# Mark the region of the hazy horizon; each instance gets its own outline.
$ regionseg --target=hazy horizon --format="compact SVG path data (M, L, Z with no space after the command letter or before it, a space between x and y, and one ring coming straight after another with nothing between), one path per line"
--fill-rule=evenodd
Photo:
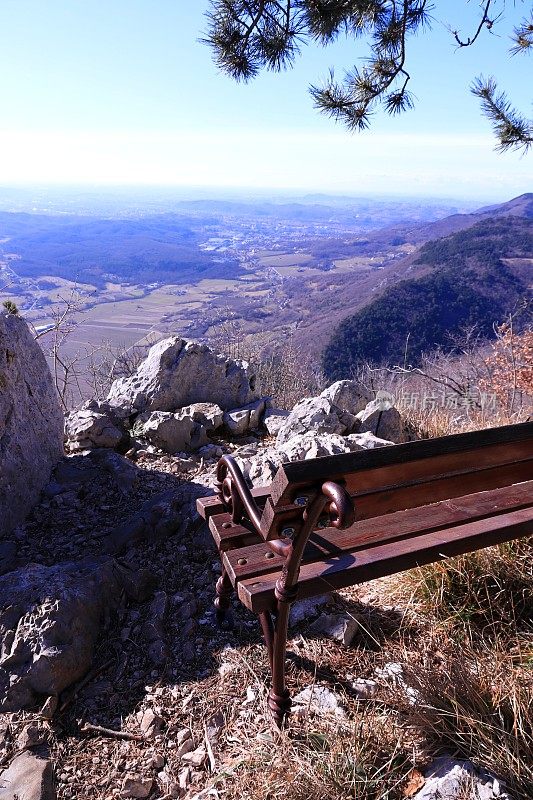
M30 182L0 184L0 207L17 200L27 203L47 198L69 200L87 198L114 198L118 201L151 200L171 200L177 203L207 201L236 201L248 203L261 202L333 202L348 203L360 201L381 202L414 202L462 205L467 208L506 202L519 195L511 195L501 190L468 197L450 194L360 190L327 190L322 187L277 187L250 185L229 187L219 186L136 184L75 183L54 184Z

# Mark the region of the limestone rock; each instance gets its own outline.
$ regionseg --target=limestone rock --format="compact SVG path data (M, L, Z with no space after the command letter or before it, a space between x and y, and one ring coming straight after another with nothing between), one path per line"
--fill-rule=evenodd
M342 434L351 432L356 422L355 416L340 409L325 397L304 398L293 409L285 423L279 431L276 441L277 446L283 445L295 436L300 436L308 432L330 434Z
M472 763L468 761L461 761L446 757L440 757L435 760L425 773L426 782L419 792L414 795L413 800L462 800L466 795L484 800L512 800L498 779L491 775L486 770L476 770Z
M308 627L308 633L314 636L328 638L339 642L346 646L351 644L357 632L359 625L356 619L346 614L323 614Z
M248 454L244 451L248 448L240 448L235 452L234 456L244 476L255 486L265 486L271 483L273 477L285 459L282 453L275 448L271 447L262 450L253 454Z
M394 444L393 441L378 437L369 431L362 433L351 434L345 437L345 442L350 451L354 452L358 450L374 449Z
M294 626L303 623L312 621L324 606L328 603L331 598L331 593L319 596L298 600L291 605L289 619L289 626Z
M328 715L332 714L338 717L345 717L345 711L339 697L327 687L318 685L312 685L305 688L294 697L292 709L294 713L304 713L308 710L314 713L322 715Z
M320 396L326 398L333 404L342 410L355 415L362 411L371 399L370 392L355 381L351 380L341 380L332 384L323 391Z
M258 428L265 408L265 400L257 400L257 401L242 408L230 410L224 414L224 424L229 431L234 435L243 435L246 431Z
M155 411L138 416L134 428L134 435L143 437L156 447L168 453L174 453L201 447L208 442L206 428L191 416L161 411Z
M90 407L86 405L67 414L65 420L65 434L71 445L71 449L90 449L94 447L101 447L114 449L122 445L126 447L129 437L120 425L120 423L114 415L108 411L98 408Z
M357 699L362 700L370 699L378 693L379 687L377 681L370 679L357 679L352 682L352 689L356 692Z
M137 412L152 411L173 411L188 405L202 402L215 403L225 410L240 407L257 399L255 374L247 362L236 361L215 353L206 345L173 336L156 343L132 376L118 379L112 384L108 397L109 404Z
M337 434L316 434L313 432L308 432L302 435L296 435L284 443L279 449L282 455L282 460L286 462L305 460L325 456L338 454L352 451L360 448L355 444L350 443L347 437L344 437Z
M0 314L0 535L7 535L23 520L36 502L42 489L48 481L51 471L63 454L63 416L49 369L43 352L32 336L24 320L16 315Z
M367 404L365 408L356 415L359 422L358 432L370 432L376 436L390 441L396 443L400 443L406 441L406 437L403 422L400 414L397 409L393 407L389 401L377 398Z
M179 418L190 418L202 425L208 432L216 430L222 426L224 413L220 407L214 403L195 403L180 409L179 414Z
M50 761L26 749L14 758L7 769L0 773L0 800L55 800L56 796L53 780L53 769Z
M234 456L244 475L254 486L261 486L269 484L282 463L295 461L391 445L392 442L380 439L368 432L360 434L343 435L308 432L302 435L296 435L283 444L265 448L260 450L256 447L252 448L248 445L235 451Z
M90 665L103 614L117 605L122 591L120 572L110 558L88 558L78 562L64 562L51 567L33 563L0 577L0 711L15 711L32 705L39 695L56 695L84 675Z
M287 418L290 414L290 411L273 408L267 408L263 417L263 424L269 434L273 436L277 435L282 426L284 425Z

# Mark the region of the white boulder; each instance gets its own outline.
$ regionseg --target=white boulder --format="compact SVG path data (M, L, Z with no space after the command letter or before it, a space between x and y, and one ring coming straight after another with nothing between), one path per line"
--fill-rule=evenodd
M103 615L118 606L124 586L120 570L111 559L88 558L79 562L64 562L51 567L33 563L0 577L0 711L16 711L32 705L40 695L55 696L85 674L90 666Z
M389 440L395 443L400 443L406 441L405 431L401 415L396 408L392 405L390 401L378 398L368 403L364 409L357 414L357 419L359 423L358 432L369 432L376 436Z
M201 403L195 403L181 408L179 412L179 417L183 419L188 417L199 423L208 431L216 430L223 425L224 413L218 404L203 402Z
M234 455L245 477L255 486L261 486L269 484L279 468L283 463L308 459L386 446L394 443L378 438L369 432L344 436L336 434L329 434L308 432L302 435L297 435L288 440L285 444L260 449L256 446L247 445L235 451Z
M265 412L263 419L263 424L269 434L273 436L276 436L285 423L290 413L289 411L275 408L268 408Z
M320 396L330 400L330 402L342 410L355 415L363 409L371 399L371 393L355 381L351 380L341 380L332 384L323 391Z
M155 344L133 375L113 381L108 397L110 405L130 409L134 412L157 411L172 411L194 403L215 403L225 410L241 407L257 399L256 376L247 362L228 359L214 352L206 345L172 336Z
M134 426L134 435L142 437L159 449L168 453L175 453L191 449L195 450L208 443L206 428L191 416L161 411L155 411L143 414L138 417Z
M242 408L234 409L224 413L224 424L231 434L236 435L241 435L250 430L257 429L261 423L261 419L265 409L265 401L261 399Z
M356 418L348 412L342 410L336 406L328 399L324 397L313 397L302 400L295 406L284 424L279 431L276 440L277 446L283 445L295 436L301 435L309 431L316 433L333 434L342 434L351 432L356 424Z
M65 433L73 449L90 449L94 447L115 448L121 445L127 439L124 430L120 429L110 414L101 411L88 408L81 408L68 414L65 419Z

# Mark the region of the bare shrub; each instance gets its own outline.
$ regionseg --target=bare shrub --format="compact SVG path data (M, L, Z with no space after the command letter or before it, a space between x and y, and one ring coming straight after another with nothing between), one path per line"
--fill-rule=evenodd
M423 357L421 365L415 368L410 366L374 367L369 364L363 365L354 377L371 391L386 390L394 396L398 407L407 423L423 438L429 438L523 421L533 413L533 329L525 328L519 333L515 330L514 319L511 315L504 323L495 327L496 339L492 344L488 344L478 336L475 328L470 328L454 339L454 354L436 351Z
M212 347L230 358L247 361L253 365L257 374L261 393L272 398L277 407L289 409L305 396L317 395L325 386L324 374L316 361L296 343L292 332L273 342L271 335L266 333L246 334L243 323L232 312L228 312L227 319L218 325L210 338L209 342Z
M501 406L507 410L509 416L525 408L527 412L531 414L533 401L533 330L529 329L521 333L516 333L513 326L513 319L509 318L506 322L496 328L497 337L492 346L492 352L485 361L488 373L488 377L482 377L480 383L482 388L490 390L495 394Z
M68 354L66 344L78 326L80 315L83 311L83 301L75 286L67 296L59 298L59 302L52 306L50 311L51 323L42 330L37 330L32 326L35 338L40 342L43 351L50 361L55 386L62 408L66 410L82 400L84 396L80 379L82 354L78 351Z
M107 340L87 351L85 357L86 380L91 390L91 396L98 400L102 400L107 397L112 383L118 378L129 377L134 373L147 354L147 346L136 344L129 347L125 345L114 346Z

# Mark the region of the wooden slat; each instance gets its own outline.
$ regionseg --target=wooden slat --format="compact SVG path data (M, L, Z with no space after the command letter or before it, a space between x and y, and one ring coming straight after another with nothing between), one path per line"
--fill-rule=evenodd
M516 453L524 447L530 448L529 455L533 449L533 421L514 425L413 442L377 449L288 463L281 466L274 478L271 489L272 501L274 505L283 504L292 501L296 493L306 486L313 486L325 479L336 480L354 473L399 465L398 474L408 476L415 473L421 467L415 467L413 462L426 461L426 475L438 473L439 469L432 470L430 463L431 459L445 459L440 464L451 464L440 471L447 472L457 464L457 459L475 459L477 454L483 458L480 452L482 448L508 444L517 446ZM379 485L380 478L376 475L376 482L373 486ZM392 480L393 484L403 481ZM446 456L451 458L446 463Z
M225 513L212 516L209 519L209 527L212 533L215 543L221 552L235 548L258 543L262 541L262 537L255 532L244 526L232 524L230 513Z
M481 469L471 469L433 478L426 481L421 480L359 493L352 491L351 495L354 501L357 521L401 510L423 506L442 500L449 499L471 493L494 489L529 480L533 475L533 458ZM275 507L269 498L265 507L261 522L263 534L268 539L276 538L281 528L301 518L301 509L296 505Z
M222 514L225 510L224 505L215 494L205 497L197 498L196 505L198 512L205 520L209 520L210 517L216 514ZM270 493L270 487L255 487L251 489L252 496L256 499L257 504L262 507Z
M533 480L516 485L461 497L456 500L446 500L439 503L358 522L348 529L341 531L331 528L314 532L311 536L303 560L303 564L325 559L343 552L356 550L405 538L411 538L413 548L417 547L417 536L444 528L454 526L527 507L533 506ZM224 562L233 583L280 569L284 558L272 554L264 543L253 544L249 542L228 553ZM246 564L238 564L244 559Z
M376 578L397 573L401 571L504 542L519 537L533 535L533 508L529 507L498 516L447 528L418 537L414 551L412 541L408 538L393 543L387 543L354 552L345 552L319 563L302 565L298 585L298 598L304 598L364 582ZM252 611L259 612L273 607L274 589L281 572L275 572L261 578L250 578L237 584L238 597Z
M345 487L350 494L358 494L377 489L384 490L401 485L411 485L421 482L426 482L435 478L464 474L471 471L478 471L497 466L533 459L533 440L499 444L463 452L437 456L408 463L395 464L367 471L359 471L346 476Z

